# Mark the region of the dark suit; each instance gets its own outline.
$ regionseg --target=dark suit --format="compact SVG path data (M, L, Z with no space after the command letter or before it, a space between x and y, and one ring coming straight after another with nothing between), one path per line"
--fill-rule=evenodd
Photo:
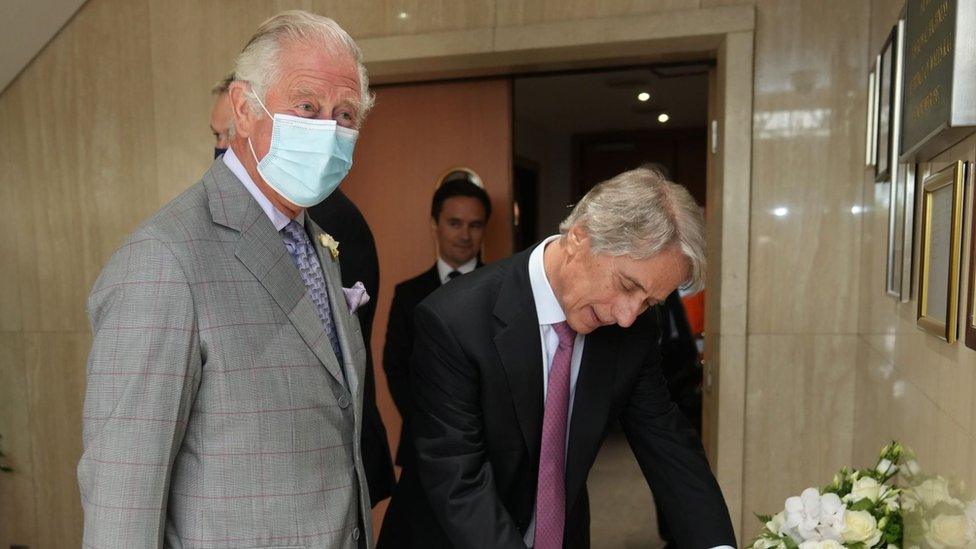
M399 445L396 455L396 465L404 466L413 454L413 446L410 438L409 418L410 400L408 382L409 362L413 349L414 335L413 316L416 306L434 291L442 285L436 263L429 270L396 286L391 305L383 356L383 366L387 377L388 387L403 420Z
M389 390L401 415L402 421L401 435L396 457L396 464L402 466L411 461L414 454L413 445L410 434L409 420L411 404L409 388L409 364L413 349L415 335L413 317L416 306L442 285L436 262L433 266L422 274L396 285L391 305L383 356L383 365L387 378ZM479 259L476 264L477 269L484 265Z
M306 210L309 217L339 242L342 286L348 288L358 281L362 282L371 298L369 302L357 310L366 351L365 385L364 390L362 438L361 442L364 465L372 506L391 495L395 479L385 427L376 405L372 354L370 345L372 324L375 315L379 286L379 267L375 242L369 226L358 208L340 190L336 190L323 202Z
M444 286L417 307L415 318L416 338L410 376L413 400L412 429L418 459L415 465L404 468L380 536L386 547L459 547L524 548L523 536L533 516L543 415L543 388L540 332L528 272L529 250ZM589 548L589 515L586 479L602 442L613 423L620 421L655 498L666 503L665 510L679 548L697 549L734 544L734 535L724 499L710 470L697 435L670 400L659 364L657 310L642 314L629 329L607 326L587 335L575 395L566 465L566 512L564 544L567 548Z

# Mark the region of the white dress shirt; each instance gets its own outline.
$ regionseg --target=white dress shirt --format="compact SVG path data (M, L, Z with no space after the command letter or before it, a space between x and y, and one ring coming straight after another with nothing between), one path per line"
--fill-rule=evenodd
M557 299L548 280L544 266L544 249L552 242L558 239L561 235L555 235L546 239L534 249L530 256L528 266L530 283L539 323L543 371L543 380L544 400L547 394L548 382L552 361L559 343L557 335L552 325L566 320L566 316ZM577 334L574 344L571 362L571 368L569 408L567 418L567 452L575 392L585 340L585 335ZM535 510L523 539L527 547L533 547L536 521ZM734 549L728 546L721 546L712 549Z
M447 283L450 279L449 275L451 272L456 270L462 274L467 274L473 271L477 266L477 262L478 258L476 257L455 269L443 260L442 258L438 257L437 262L437 268L440 280L442 285Z
M235 175L254 198L279 232L292 220L289 217L277 209L257 186L233 151L230 147L223 155L223 161L230 171ZM300 215L296 219L303 227L305 223L304 215Z

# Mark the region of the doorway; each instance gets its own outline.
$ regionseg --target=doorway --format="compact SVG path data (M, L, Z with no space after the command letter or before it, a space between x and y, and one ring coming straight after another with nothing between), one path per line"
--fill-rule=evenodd
M621 17L579 19L563 22L520 23L514 26L491 25L445 33L429 32L398 36L394 42L385 37L360 39L373 84L400 84L424 81L510 75L536 74L544 71L607 68L703 59L714 59L708 132L707 229L711 246L709 250L708 293L705 305L708 318L703 413L703 428L706 451L727 500L737 532L753 518L742 509L746 374L746 324L748 297L749 237L752 127L753 63L756 16L752 5L701 8Z
M594 185L630 169L649 165L686 187L702 207L706 197L708 103L710 61L602 70L576 71L515 77L513 85L514 185L516 249L522 249L556 232L571 208ZM588 484L591 508L591 537L594 547L656 547L664 545L651 495L621 430L611 431L591 472ZM668 378L673 397L694 425L701 430L701 362L704 322L701 295L672 299L667 304L676 310L667 319L674 327L665 343Z

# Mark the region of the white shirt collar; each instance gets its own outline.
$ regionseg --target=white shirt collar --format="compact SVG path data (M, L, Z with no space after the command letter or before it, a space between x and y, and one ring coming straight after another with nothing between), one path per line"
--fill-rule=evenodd
M444 284L449 280L449 273L455 270L459 271L462 274L467 274L473 271L477 266L477 256L468 262L460 266L456 269L447 264L442 258L438 257L437 262L437 269L441 283Z
M276 230L280 231L292 220L288 216L279 211L256 185L241 162L236 156L233 150L229 148L223 155L223 161L228 168L241 182L258 203L259 205L275 226ZM296 219L303 227L305 223L305 215L299 215Z
M565 321L566 317L553 291L545 272L544 261L544 251L547 245L561 237L561 235L555 235L546 239L533 250L530 256L528 265L529 277L539 323L541 325L549 325Z

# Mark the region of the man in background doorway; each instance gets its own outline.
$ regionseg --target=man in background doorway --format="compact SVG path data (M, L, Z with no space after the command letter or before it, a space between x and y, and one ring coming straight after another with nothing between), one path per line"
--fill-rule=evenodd
M356 310L366 351L366 364L364 382L362 437L361 441L362 455L372 507L392 495L395 478L386 430L376 404L371 338L372 326L375 315L379 289L379 268L376 244L369 225L360 210L340 189L336 189L323 201L306 209L306 214L342 246L341 271L342 287L350 288L360 281L371 299ZM210 117L210 126L215 138L215 158L223 154L234 135L233 112L228 90L235 76L231 72L211 89L216 98Z
M414 338L413 313L416 306L432 292L455 277L468 273L481 266L480 253L485 227L491 213L490 200L485 190L468 179L446 181L435 191L431 206L431 226L436 239L438 256L434 265L425 272L396 286L391 306L383 357L383 364L391 394L403 420L403 424L396 460L397 465L403 466L413 460L413 447L410 441L410 426L409 422L410 402L408 380L409 364Z
M210 129L215 139L214 154L215 159L225 152L229 146L230 141L234 136L233 111L228 92L229 86L235 80L234 73L229 73L210 90L215 97L210 116Z

